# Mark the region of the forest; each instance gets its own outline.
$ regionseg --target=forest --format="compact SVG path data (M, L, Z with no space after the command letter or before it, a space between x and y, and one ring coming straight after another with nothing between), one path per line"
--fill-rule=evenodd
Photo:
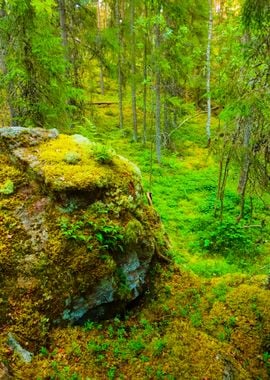
M56 380L141 379L182 380L266 380L270 377L270 5L267 0L0 0L0 271L0 380L17 379Z

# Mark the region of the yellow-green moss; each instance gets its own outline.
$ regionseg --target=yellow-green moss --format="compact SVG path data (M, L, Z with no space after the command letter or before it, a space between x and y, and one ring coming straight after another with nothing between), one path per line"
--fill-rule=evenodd
M50 340L43 353L36 355L31 365L26 365L17 360L11 362L12 369L17 379L30 378L47 378L55 376L61 378L77 377L81 379L109 379L109 373L115 373L115 378L135 379L213 379L222 380L226 374L238 380L250 380L255 378L268 379L267 370L263 361L263 341L265 336L269 336L269 314L268 291L262 286L264 278L260 277L251 280L248 276L236 275L205 281L187 272L175 268L175 272L163 271L157 282L155 296L151 295L142 308L125 320L116 319L86 328L73 327L53 329L50 334ZM194 326L190 317L196 308L201 313L202 323L198 328ZM221 339L225 327L230 327L232 331L229 338ZM1 349L2 357L8 356L4 344ZM181 313L185 307L188 314Z
M45 178L45 182L54 190L71 189L92 189L116 185L133 195L138 179L138 173L135 168L134 165L116 155L113 156L109 165L102 164L95 160L95 154L96 144L92 143L82 143L78 142L71 136L63 135L59 135L59 137L46 143L40 145L37 152L33 149L40 164L35 167L38 172L41 168ZM71 165L66 159L67 155L72 153L81 159ZM136 184L130 185L130 182L135 180Z

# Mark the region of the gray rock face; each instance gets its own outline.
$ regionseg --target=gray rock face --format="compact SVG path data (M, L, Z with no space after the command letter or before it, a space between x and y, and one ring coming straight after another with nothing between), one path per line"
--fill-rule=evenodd
M59 135L56 130L29 129L15 127L0 129L0 156L2 163L0 171L0 190L9 184L11 190L0 192L0 234L2 239L0 245L0 282L3 302L0 303L0 325L8 322L7 315L11 316L8 324L23 340L42 341L51 325L67 323L82 323L88 318L105 317L140 295L148 280L148 274L157 245L162 237L162 229L158 218L153 208L144 205L139 169L127 160L108 151L103 147L98 146L81 136L73 136ZM76 160L67 160L67 157L76 157ZM101 155L106 156L106 160L100 160Z
M1 143L5 145L12 150L19 147L23 146L27 147L37 145L47 140L56 138L59 134L56 129L46 130L39 128L32 128L30 129L18 126L14 127L5 127L0 129L0 135Z

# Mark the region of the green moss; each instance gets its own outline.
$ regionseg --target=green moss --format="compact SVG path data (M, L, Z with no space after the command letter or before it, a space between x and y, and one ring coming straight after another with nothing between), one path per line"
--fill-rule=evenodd
M4 184L0 187L0 194L6 195L10 195L13 194L14 190L15 190L13 181L9 179L7 179Z
M141 238L144 233L142 225L137 219L131 219L127 224L125 228L125 232L124 237L126 243L137 243Z
M79 154L75 152L69 152L65 154L64 160L65 162L71 165L74 165L79 163L81 159Z
M101 165L96 157L95 149L101 149L98 145L91 143L79 142L71 136L61 135L59 137L41 145L38 152L37 157L41 165L46 184L50 185L53 190L73 189L80 190L94 190L98 188L118 187L125 193L135 197L141 189L139 185L140 180L140 176L138 171L134 165L116 155L110 155L110 163L114 165ZM66 158L72 155L80 158L80 160L72 160L72 163ZM41 169L38 164L35 169L37 172ZM32 149L29 149L30 154Z

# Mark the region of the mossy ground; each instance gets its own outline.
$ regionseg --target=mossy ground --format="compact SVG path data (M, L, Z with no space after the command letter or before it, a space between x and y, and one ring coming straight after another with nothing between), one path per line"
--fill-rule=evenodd
M16 379L144 379L222 379L226 370L236 379L268 379L269 364L264 353L270 333L270 309L264 276L258 276L251 279L246 275L229 275L211 280L203 280L188 272L171 269L157 268L158 285L144 299L137 307L136 313L127 311L124 317L100 323L87 322L83 327L56 328L51 332L48 344L42 347L31 364L24 364L10 354L6 345L2 345L1 354L9 360Z
M8 348L2 334L1 356L17 379L124 379L195 379L224 379L225 373L235 379L268 379L270 370L270 326L269 285L266 278L270 268L270 260L268 239L269 229L268 197L252 199L255 204L252 221L247 211L246 225L258 225L263 218L266 226L237 230L235 240L229 227L239 213L239 201L236 191L237 176L232 172L227 188L224 215L229 231L224 242L232 241L235 245L223 252L207 250L207 242L217 228L213 213L216 202L218 167L218 158L214 152L206 148L204 134L204 117L186 123L175 134L173 151L164 149L162 166L156 164L151 143L132 142L130 107L125 107L125 131L118 130L117 104L106 107L95 108L85 124L64 132L85 134L95 141L104 143L138 164L143 174L145 189L153 193L154 205L159 212L171 242L171 256L175 263L172 267L157 267L153 287L136 308L112 320L97 324L90 321L83 327L56 328L51 331L49 338L30 365L23 364ZM219 124L214 120L213 135ZM241 238L241 246L235 243Z

